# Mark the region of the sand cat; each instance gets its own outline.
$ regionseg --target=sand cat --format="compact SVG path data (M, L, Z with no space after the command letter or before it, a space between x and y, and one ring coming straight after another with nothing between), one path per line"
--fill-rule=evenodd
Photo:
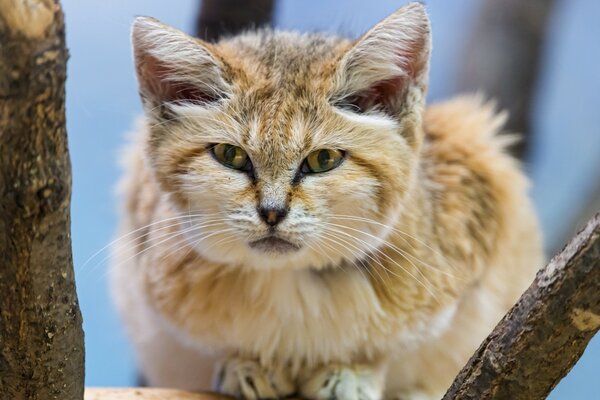
M324 35L258 30L208 44L150 18L136 18L133 27L135 62L145 117L126 153L122 193L121 239L114 248L112 274L114 297L135 348L142 373L151 385L218 391L247 399L270 399L297 396L309 399L439 399L475 349L528 285L542 261L537 221L526 193L528 184L517 164L505 151L512 139L498 134L506 117L476 97L463 97L425 107L431 43L429 20L422 4L409 4L380 22L357 40Z

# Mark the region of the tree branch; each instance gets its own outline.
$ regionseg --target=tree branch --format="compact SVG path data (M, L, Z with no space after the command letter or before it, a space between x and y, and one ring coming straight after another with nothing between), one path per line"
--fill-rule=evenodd
M75 290L70 237L70 221L71 171L65 126L64 90L67 54L64 38L64 19L58 0L0 0L0 398L13 400L32 399L83 399L84 357L82 322Z
M87 388L85 394L85 400L232 400L232 398L218 394L213 393L209 394L197 393L193 393L179 390L169 389L143 389L135 388L137 389Z
M272 20L275 0L202 0L198 18L196 32L199 38L209 41L215 41L224 35L231 35L239 33L244 30L272 24Z
M546 267L539 271L534 282L522 296L518 302L502 320L479 348L456 378L443 400L460 399L544 399L556 385L570 370L582 354L588 343L600 327L600 212L592 218L587 225Z
M507 131L516 132L522 136L522 140L513 146L512 150L514 154L522 159L526 158L531 141L531 134L530 114L533 108L537 79L540 74L539 67L542 57L543 46L548 24L555 0L500 0L484 0L475 26L471 35L461 69L462 73L459 79L459 91L482 90L485 94L497 100L501 108L509 110L509 118L506 125Z

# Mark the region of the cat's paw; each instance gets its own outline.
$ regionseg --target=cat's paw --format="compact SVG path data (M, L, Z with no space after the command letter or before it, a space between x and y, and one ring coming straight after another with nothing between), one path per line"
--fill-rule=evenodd
M348 367L336 365L332 365L323 367L313 372L310 377L301 383L299 392L303 398L314 400L379 400L382 398L383 386L383 377L379 372L365 367Z
M268 370L262 367L258 362L251 360L236 358L229 358L222 363L215 376L214 388L218 392L236 397L250 400L269 399L280 399L292 395L295 391L295 387L290 377L282 369L276 369Z

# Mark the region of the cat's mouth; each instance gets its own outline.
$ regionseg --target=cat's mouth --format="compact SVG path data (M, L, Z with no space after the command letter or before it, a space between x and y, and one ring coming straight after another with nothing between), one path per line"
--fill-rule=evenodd
M282 254L296 251L300 249L300 246L289 241L276 236L271 235L248 243L251 248L263 251L269 253L275 253Z

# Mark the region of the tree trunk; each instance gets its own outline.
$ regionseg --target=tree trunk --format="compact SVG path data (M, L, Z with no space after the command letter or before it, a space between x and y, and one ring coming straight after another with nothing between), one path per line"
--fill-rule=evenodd
M600 212L587 225L545 268L539 271L534 282L478 349L457 377L443 400L466 399L480 400L495 399L533 400L544 399L580 358L588 343L600 327Z
M30 399L83 400L84 370L84 350L82 321L75 290L70 237L70 222L71 170L66 137L64 104L67 52L65 46L63 13L57 0L0 0L0 398L13 400Z
M540 73L539 68L547 26L555 0L486 0L483 5L468 47L462 68L459 87L459 91L474 91L481 90L486 95L497 100L500 107L509 111L509 118L505 129L519 133L523 139L513 147L514 154L521 158L526 158L531 134L530 116L535 95L537 78Z
M231 35L236 34L248 29L271 25L275 0L202 0L199 14L197 22L196 33L199 38L209 41L215 41L224 35Z

